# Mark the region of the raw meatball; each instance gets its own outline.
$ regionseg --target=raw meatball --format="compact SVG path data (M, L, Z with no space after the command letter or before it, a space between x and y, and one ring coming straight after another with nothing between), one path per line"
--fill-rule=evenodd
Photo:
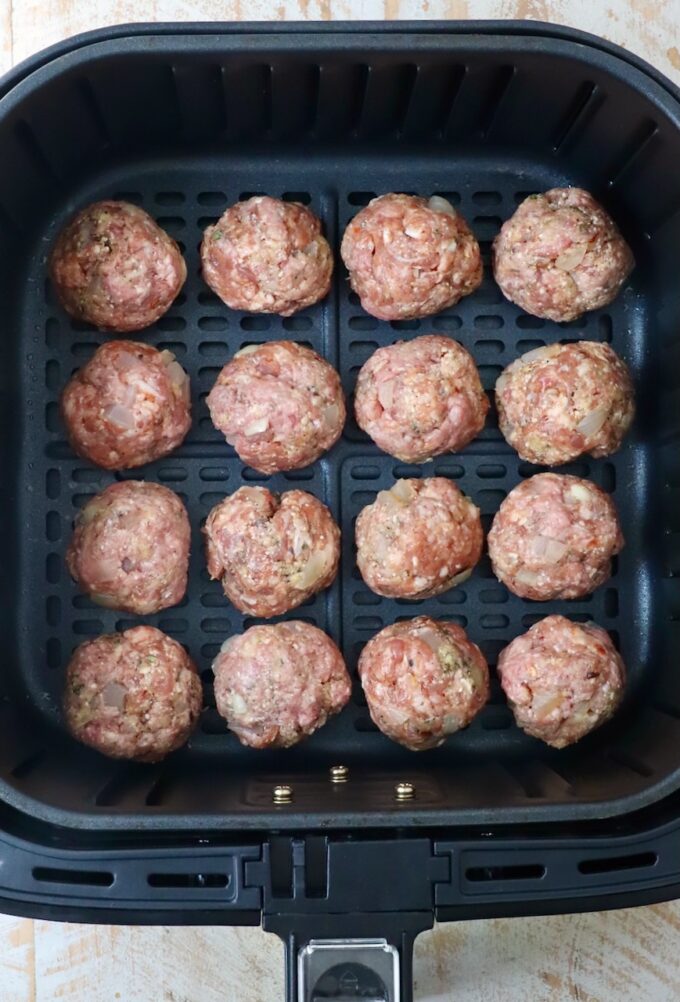
M339 559L340 532L327 507L315 497L301 490L291 490L279 496L262 487L242 487L214 507L208 517L204 528L208 569L211 579L220 579L226 596L243 613L267 618L281 614L296 607L329 585L335 577Z
M135 331L148 327L165 314L179 293L186 279L186 266L178 245L143 209L125 202L104 201L93 204L78 213L58 236L49 260L50 277L63 308L72 316L104 330L124 332Z
M80 587L94 602L108 607L141 615L147 615L178 604L186 593L190 542L190 526L186 509L177 495L162 485L138 481L124 481L111 485L88 501L78 515L73 536L66 555L67 568Z
M586 453L599 458L617 451L633 419L635 407L633 386L627 367L608 345L586 341L570 344L557 344L532 350L511 363L497 380L495 389L500 429L508 442L527 462L552 466L564 464Z
M426 317L452 306L479 287L482 280L482 264L479 246L466 222L444 198L435 195L429 199L403 194L386 194L374 199L354 217L345 231L341 247L341 256L348 270L352 289L360 296L362 308L381 320L400 320Z
M488 537L489 552L495 574L511 591L522 597L537 600L572 599L588 595L607 580L611 572L611 557L622 549L624 542L615 506L611 498L590 481L571 476L546 473L531 477L513 489L501 505L494 519Z
M571 321L587 311L602 307L613 301L635 265L633 255L612 219L587 191L577 188L555 188L544 193L529 196L503 225L493 244L493 265L495 279L506 297L532 315L556 321Z
M61 396L61 412L72 448L80 455L102 468L120 470L140 466L166 456L183 441L191 425L189 378L172 353L132 341L114 340L98 348L91 359L68 382Z
M374 503L364 508L359 515L356 524L357 564L366 584L375 592L384 596L418 599L430 597L445 591L467 579L481 556L483 539L479 509L450 480L440 477L422 479L401 479L389 491L380 491Z
M360 370L355 391L355 410L357 423L382 450L406 462L424 462L439 454L461 450L482 430L489 405L472 356L457 342L447 337L431 334L377 349Z
M479 648L469 640L463 628L455 624L421 616L408 621L396 623L383 629L366 644L359 659L358 670L372 720L385 735L413 751L431 749L443 743L446 737L467 726L486 703L489 693L489 677L487 664Z
M260 472L268 474L308 466L332 447L341 434L347 414L339 376L335 369L311 349L288 340L244 347L223 368L207 398L207 403L213 423L236 450L241 460Z
M509 644L499 655L498 670L502 686L519 727L527 733L556 748L562 748L575 742L610 718L620 704L625 684L625 666L606 631L591 623L584 625L572 622L561 615L552 615L543 619Z
M293 202L288 203L268 196L257 196L235 204L227 210L216 224L206 229L201 248L203 277L212 290L232 309L289 316L323 299L329 291L333 268L333 257L328 243L321 233L321 223L315 214L303 205Z
M255 626L226 641L213 665L215 676L214 689L217 709L243 744L255 748L290 747L325 724L328 717L340 711L350 698L351 682L340 651L329 637L315 626L299 621L289 621L273 625Z
M68 728L78 740L113 758L128 758L155 763L185 743L198 719L202 706L202 688L195 666L181 644L151 626L139 626L120 633L99 636L80 645L73 654L67 670L64 698L64 712Z

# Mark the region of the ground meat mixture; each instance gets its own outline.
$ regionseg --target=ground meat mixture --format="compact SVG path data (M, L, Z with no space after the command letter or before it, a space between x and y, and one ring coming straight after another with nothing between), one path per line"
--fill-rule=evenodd
M626 675L625 666L606 631L596 625L575 623L558 614L543 619L509 644L499 655L498 667L501 683L519 727L527 733L556 748L563 748L577 741L611 717L622 700Z
M214 292L232 309L289 316L323 299L329 291L333 268L333 256L328 243L322 234L320 221L312 211L303 205L266 196L257 196L235 204L227 210L216 224L206 229L201 248L201 256L204 279Z
M345 231L341 247L341 256L348 270L352 288L360 297L362 307L375 317L385 320L403 320L430 316L452 306L479 287L482 280L482 264L479 246L463 217L443 197L435 196L429 199L403 194L386 194L374 199L354 217Z
M532 350L511 363L498 378L495 389L500 428L508 443L528 462L551 466L567 463L586 453L596 457L609 455L618 449L633 419L635 407L633 385L626 365L607 344L586 341L547 346Z
M153 627L139 626L121 633L104 635L81 644L74 653L67 669L63 706L67 724L74 737L104 754L116 758L128 758L146 762L157 762L185 743L198 720L202 705L202 688L195 666L181 644Z
M79 212L59 235L49 258L49 272L56 293L64 309L76 319L90 323L103 330L130 332L148 327L165 314L179 293L186 279L186 266L178 245L143 209L122 201L102 201L91 205Z
M70 379L61 396L61 412L72 448L79 454L98 466L116 470L138 467L167 455L183 441L191 426L189 378L172 354L138 342L114 340L101 346L86 365Z
M374 592L385 596L418 599L430 597L445 591L467 579L482 555L483 535L479 509L450 481L441 477L398 480L390 490L380 492L375 501L360 512L356 524L357 564L364 580Z
M482 431L489 405L472 356L457 342L444 336L431 334L377 349L362 367L357 380L354 403L357 423L382 450L406 462L424 462L437 455L461 450Z
M147 615L178 604L186 593L190 543L190 526L186 509L178 496L162 485L137 481L124 481L111 485L88 501L80 511L66 556L67 568L80 587L94 602L111 608L141 615Z
M469 640L463 628L452 623L422 616L386 627L371 639L360 654L358 670L372 719L384 734L414 751L435 748L450 735L469 724L486 703L489 693L489 677L487 664L479 648Z
M279 496L262 487L242 487L214 507L209 515L204 528L208 569L211 578L221 581L226 596L243 613L267 618L281 614L298 606L333 581L337 572L340 550L340 532L327 507L315 497L301 490L291 490Z
M622 549L624 542L615 506L611 498L593 483L574 476L545 473L531 477L512 490L495 516L488 538L489 552L495 574L511 591L522 597L536 600L573 599L588 595L607 580L611 572L611 558Z
M635 258L612 219L587 191L577 188L556 188L544 193L529 196L503 225L493 244L493 265L495 278L505 296L530 314L555 321L571 321L587 311L602 307L612 302L633 269Z
M243 347L222 370L207 399L212 421L234 448L243 462L266 474L308 466L315 461L337 441L343 429L346 413L340 378L334 368L311 349L293 342L279 341Z
M290 621L272 625L255 626L226 641L213 665L217 709L243 744L255 748L290 747L325 724L329 716L338 713L348 701L351 691L351 682L341 654L331 639L315 626L299 621Z

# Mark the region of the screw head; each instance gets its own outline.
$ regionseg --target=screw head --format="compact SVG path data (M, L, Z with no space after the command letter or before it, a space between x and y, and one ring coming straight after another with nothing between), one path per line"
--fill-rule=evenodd
M349 776L349 770L347 766L341 765L336 765L331 767L329 771L330 777L330 781L335 784L347 783Z
M290 804L293 799L293 789L290 785L284 784L274 786L272 796L273 802L276 804Z
M395 799L398 801L407 801L413 799L415 796L415 787L413 783L403 781L396 784L394 790Z

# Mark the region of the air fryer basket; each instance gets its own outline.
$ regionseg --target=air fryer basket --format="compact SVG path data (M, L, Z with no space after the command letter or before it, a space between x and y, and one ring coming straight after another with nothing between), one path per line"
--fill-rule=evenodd
M0 84L0 287L2 303L0 540L4 557L0 718L0 798L12 825L37 840L56 830L93 852L103 839L132 845L143 830L146 858L167 839L216 830L242 846L229 849L233 874L217 884L180 866L183 882L149 886L177 887L189 913L197 887L224 904L228 885L235 915L256 911L249 884L277 903L283 886L308 916L294 873L331 868L323 836L270 842L262 855L261 833L362 829L366 839L392 832L375 859L402 873L401 847L427 845L428 877L398 909L412 914L415 933L434 896L443 910L459 849L437 852L426 833L471 826L521 839L527 825L564 826L610 817L611 834L635 812L652 809L680 787L679 586L680 287L676 277L680 238L680 104L676 88L644 63L594 38L547 25L470 23L440 25L139 26L94 33L40 55ZM490 419L484 433L463 452L412 468L381 454L350 420L341 444L313 467L268 479L243 466L210 423L204 398L222 364L243 344L284 337L308 343L338 367L350 396L358 369L375 347L432 330L452 335L473 352L488 390L503 366L531 347L571 338L607 341L630 363L640 406L633 434L616 457L575 462L567 471L590 477L617 499L627 543L610 582L587 600L538 604L514 598L493 577L486 560L464 586L420 604L381 599L364 587L353 564L353 521L359 509L396 476L449 475L480 505L487 524L508 490L537 469L519 461ZM158 766L113 763L67 737L58 707L64 668L73 647L89 636L132 624L77 594L62 559L75 512L87 497L115 479L71 454L56 406L61 386L103 340L101 334L64 316L46 283L45 254L69 214L94 199L114 196L142 204L182 244L190 273L185 290L168 314L139 338L174 351L192 377L194 425L178 452L140 472L180 492L189 507L194 533L189 593L183 605L147 619L187 645L203 673L207 708L188 747ZM611 632L630 668L627 704L612 723L567 751L553 752L518 731L494 681L491 702L472 726L435 751L414 755L383 738L370 721L357 683L351 706L310 739L287 753L243 750L215 712L209 666L223 639L247 625L205 573L198 527L212 504L241 484L263 481L278 489L300 486L327 501L343 528L342 570L334 586L295 612L326 630L340 643L352 672L365 640L390 621L424 613L461 622L494 665L499 649L538 618L553 612L596 621ZM201 231L236 199L258 191L308 203L320 216L334 248L350 217L375 194L394 190L445 194L468 219L483 248L487 267L482 289L433 320L384 324L363 313L341 267L326 302L289 319L231 312L208 290L198 274ZM504 300L489 275L488 250L495 232L526 194L564 183L583 185L601 199L619 222L638 259L630 285L612 306L565 326L534 319ZM537 901L534 881L547 877L520 865L515 886ZM360 908L353 899L314 893L333 912ZM272 789L283 782L294 790L290 805L273 806ZM400 780L413 783L415 799L396 803L393 789ZM349 767L349 783L331 785L328 770L339 763ZM84 880L90 902L115 883L112 873L110 883ZM285 878L271 883L270 853L278 854ZM422 828L424 837L411 842L393 831ZM390 911L375 888L375 911ZM672 883L656 869L657 887Z

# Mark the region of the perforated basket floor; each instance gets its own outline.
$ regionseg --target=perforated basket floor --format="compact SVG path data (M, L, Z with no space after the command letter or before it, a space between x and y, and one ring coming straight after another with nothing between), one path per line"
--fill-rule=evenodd
M593 618L621 640L630 666L638 665L641 639L632 626L640 596L635 588L619 589L622 573L634 563L641 527L634 511L640 495L629 493L637 452L634 443L608 461L584 460L567 468L615 493L629 542L611 582L583 601L539 605L513 597L492 575L487 557L462 587L418 603L380 598L363 585L355 565L353 530L357 512L398 476L448 475L481 507L486 528L504 496L522 478L537 472L505 445L492 416L481 436L464 451L421 466L405 465L380 452L350 419L342 442L314 466L270 478L244 467L210 422L204 399L223 364L244 344L287 337L310 345L340 369L345 389L350 398L358 369L376 347L432 330L454 336L472 352L488 390L503 367L525 350L566 337L607 340L636 366L628 336L625 294L613 307L562 328L528 316L504 300L491 278L488 260L489 241L525 194L567 180L528 169L510 176L481 161L423 169L407 162L364 172L352 164L352 188L342 187L343 165L332 172L292 159L282 165L263 160L248 165L204 163L190 170L155 164L99 179L96 187L79 193L78 204L110 195L142 204L183 246L190 274L180 301L142 339L173 351L192 377L194 422L186 442L173 455L142 470L115 475L158 480L179 493L188 505L194 531L189 592L182 605L147 619L188 646L203 672L207 707L190 749L223 757L225 768L282 764L281 752L270 755L243 750L214 709L210 664L225 637L252 624L232 607L206 573L199 527L212 505L244 483L262 482L279 491L299 486L325 500L343 531L342 568L337 583L288 617L302 617L330 633L341 646L353 674L362 644L385 624L422 613L449 618L466 628L494 666L500 648L541 616L558 610L580 620ZM323 304L288 319L235 313L222 304L200 279L198 249L202 232L234 200L259 192L301 200L320 215L333 246L352 215L376 192L395 189L448 196L469 221L484 250L486 270L483 287L452 310L431 320L383 323L363 313L340 265L331 295ZM45 257L36 255L30 287L46 291L28 306L26 323L37 332L27 393L33 420L27 425L31 454L28 459L34 531L26 542L28 566L43 568L42 581L26 597L21 620L35 625L25 654L30 699L60 727L59 701L64 668L73 647L91 635L131 626L139 620L94 606L70 581L63 560L75 512L92 493L100 490L115 477L73 457L58 417L58 393L70 373L87 359L104 336L68 319L54 303L45 281ZM351 705L302 747L285 755L329 765L335 762L412 763L413 756L381 736L372 725L357 681ZM516 729L495 680L491 702L472 724L428 757L442 764L455 763L463 752L517 758L538 747ZM52 223L42 246L47 247L75 202Z

